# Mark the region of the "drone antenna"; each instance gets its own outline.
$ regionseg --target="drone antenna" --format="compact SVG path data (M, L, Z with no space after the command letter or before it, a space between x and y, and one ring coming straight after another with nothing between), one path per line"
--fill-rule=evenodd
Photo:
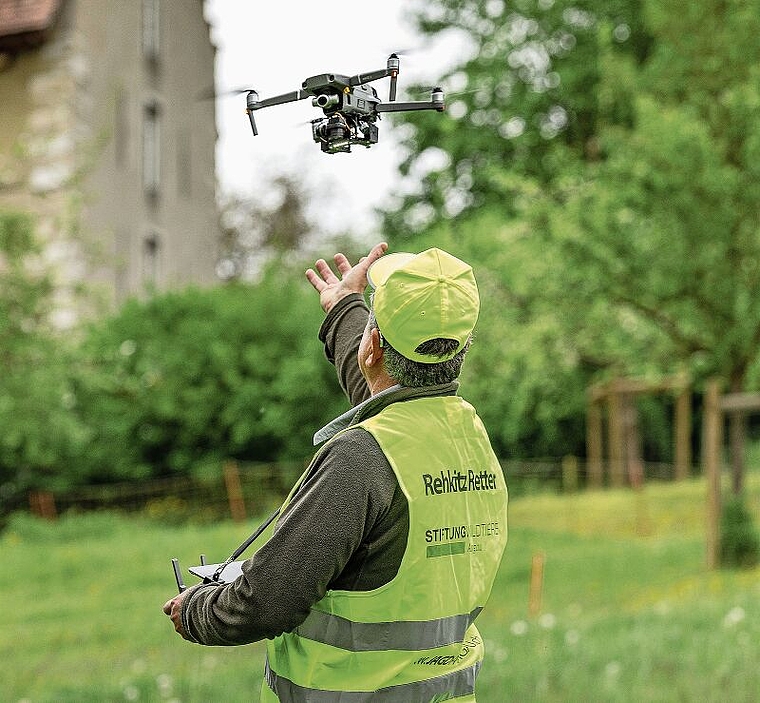
M389 102L393 102L396 98L397 82L397 78L400 66L400 62L398 54L394 53L389 56L387 63L387 68L390 78Z
M246 111L248 115L253 134L253 136L257 136L258 133L253 113L255 106L259 101L259 94L254 90L248 90L246 98L246 103L247 107Z

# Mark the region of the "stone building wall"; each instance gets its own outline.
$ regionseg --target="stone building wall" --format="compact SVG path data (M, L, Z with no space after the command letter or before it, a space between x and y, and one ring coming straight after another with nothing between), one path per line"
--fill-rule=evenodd
M129 2L118 0L62 0L60 10L42 45L0 58L0 208L20 209L36 214L38 232L45 244L45 262L56 273L56 322L59 327L71 326L85 312L111 307L129 296L191 284L214 285L218 238L214 149L217 136L212 102L201 104L193 99L201 89L212 86L215 54L200 0L149 0ZM145 13L151 11L159 17L157 51L147 51L144 44ZM146 186L146 131L148 123L158 130L151 140L156 150L154 182Z

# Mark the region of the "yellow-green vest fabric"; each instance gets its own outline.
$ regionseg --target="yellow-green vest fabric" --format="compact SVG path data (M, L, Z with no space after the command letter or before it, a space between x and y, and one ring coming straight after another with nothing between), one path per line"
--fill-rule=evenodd
M472 407L456 395L397 402L359 425L373 435L393 469L409 505L409 538L396 578L373 591L328 591L299 628L268 642L267 662L261 700L285 703L409 703L451 700L473 702L475 681L483 659L483 643L474 621L489 597L507 540L507 492L503 475L480 420Z

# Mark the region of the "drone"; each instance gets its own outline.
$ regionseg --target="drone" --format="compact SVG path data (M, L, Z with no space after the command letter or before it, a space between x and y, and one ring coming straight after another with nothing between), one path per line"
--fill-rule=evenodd
M250 89L239 91L246 92L246 109L254 137L258 135L254 112L263 108L301 100L311 97L313 106L322 109L324 116L311 121L313 138L324 153L350 152L353 145L360 145L367 148L378 142L378 128L376 122L382 113L424 110L444 111L445 107L443 90L438 87L432 88L430 101L396 102L397 80L400 64L399 56L395 52L388 57L386 68L352 76L329 73L312 76L303 81L301 89L261 100L257 91ZM389 102L381 102L376 90L368 83L390 77Z

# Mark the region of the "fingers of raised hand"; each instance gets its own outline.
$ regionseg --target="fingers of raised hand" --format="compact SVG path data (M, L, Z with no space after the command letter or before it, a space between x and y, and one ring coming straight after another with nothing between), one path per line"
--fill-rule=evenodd
M317 292L321 292L327 285L319 275L312 269L307 269L305 273L307 279Z
M343 253L337 253L333 258L340 278L335 274L328 263L323 259L316 260L314 269L307 269L306 274L307 279L316 291L322 294L329 289L361 292L366 285L366 274L369 267L384 254L388 247L384 241L373 247L367 256L361 258L354 267Z
M384 255L387 250L388 246L386 242L380 242L374 246L366 257L363 257L360 263L367 269L376 261Z
M351 271L352 267L350 263L345 255L341 253L336 253L334 258L338 271L344 276Z
M372 248L367 256L362 257L354 268L363 276L366 276L367 271L373 263L383 256L388 247L388 245L384 242L377 244Z
M339 282L339 281L325 260L320 259L315 262L315 269L307 269L306 274L307 279L318 292L322 292L326 288Z
M322 278L328 285L331 284L337 283L339 280L330 267L324 259L320 259L315 262L315 267L317 271Z

